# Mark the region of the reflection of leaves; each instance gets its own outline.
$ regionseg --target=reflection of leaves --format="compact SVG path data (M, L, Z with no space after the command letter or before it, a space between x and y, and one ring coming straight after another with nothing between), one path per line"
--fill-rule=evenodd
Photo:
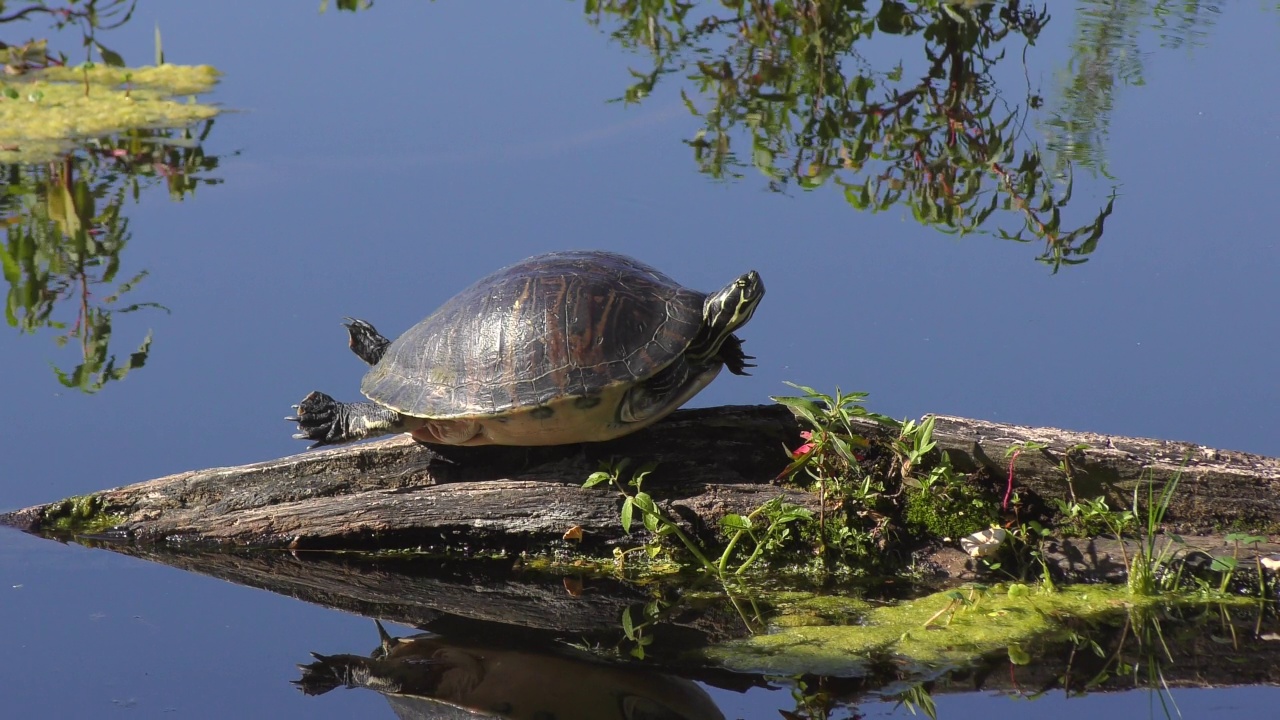
M373 0L337 0L334 4L338 11L355 12L361 10L370 9L373 5ZM321 0L320 11L322 13L326 12L329 6L329 0Z
M1071 43L1072 56L1067 65L1056 106L1043 126L1050 137L1049 148L1057 153L1060 164L1074 162L1107 174L1105 148L1117 88L1145 85L1143 59L1148 54L1140 45L1140 38L1148 28L1153 29L1164 47L1175 48L1201 44L1215 21L1218 9L1198 3L1173 4L1136 0L1106 1L1089 0L1082 3L1076 17L1075 37Z
M145 365L152 342L151 333L122 361L110 351L114 315L165 308L154 302L122 302L148 274L144 270L118 282L122 254L131 236L128 219L123 213L126 198L138 199L144 188L165 182L173 199L182 199L199 185L220 182L202 175L216 168L219 160L204 155L200 142L212 128L211 120L197 136L193 131L136 130L92 143L56 163L35 166L1 165L0 223L6 228L6 242L0 246L0 264L9 287L4 316L9 325L31 335L46 327L60 331L55 340L58 345L78 344L82 361L70 370L53 368L61 384L91 393ZM71 319L65 319L59 309L72 308Z
M1040 239L1046 246L1039 259L1055 267L1080 261L1095 248L1115 197L1089 223L1073 228L1060 225L1071 192L1058 187L1065 177L1044 167L1037 147L1027 144L1023 130L1026 111L1003 100L991 75L1015 39L1032 46L1049 19L1048 11L1025 8L1016 0L1001 4L914 2L883 2L872 12L861 0L729 2L706 8L677 0L638 3L627 0L587 0L587 14L596 22L610 20L615 41L651 56L651 70L633 71L634 81L621 100L642 102L665 76L682 73L692 87L680 90L687 109L704 124L688 142L701 171L715 178L741 177L745 168L754 166L776 192L795 185L807 191L829 183L841 188L848 203L858 210L882 211L904 204L919 223L950 233L987 232L1017 240ZM918 50L895 65L877 68L858 53L857 46L878 34L902 48L910 40ZM750 152L744 155L735 150L746 138ZM1027 97L1026 107L1039 107L1040 98Z
M12 45L3 48L4 69L5 74L18 74L31 67L43 67L47 62L47 40L33 40L22 45Z
M105 65L123 67L125 63L121 56L103 45L96 38L97 31L117 28L130 21L138 0L69 0L62 8L47 2L33 2L19 10L0 17L0 24L27 19L42 15L49 17L54 31L70 26L78 27L82 35L82 46L87 50L96 49ZM46 40L31 41L16 50L1 43L0 48L5 49L5 72L16 75L29 69L68 64L66 56L60 53L56 56L48 54ZM0 1L0 13L4 8L4 3Z

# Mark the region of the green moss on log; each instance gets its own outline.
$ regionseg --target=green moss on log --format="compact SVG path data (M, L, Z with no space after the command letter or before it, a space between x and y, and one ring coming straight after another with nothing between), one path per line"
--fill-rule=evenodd
M48 532L74 534L88 534L99 533L123 523L127 520L124 515L107 512L107 506L98 495L85 495L67 498L45 510L41 522L41 529Z

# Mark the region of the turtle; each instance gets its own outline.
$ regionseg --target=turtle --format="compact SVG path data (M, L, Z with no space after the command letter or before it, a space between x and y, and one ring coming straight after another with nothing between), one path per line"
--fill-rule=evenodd
M296 407L297 439L313 440L312 448L405 432L426 445L556 445L611 440L645 427L670 414L708 385L724 367L741 376L753 365L734 331L750 320L766 289L754 269L710 295L684 287L649 265L622 254L600 251L561 251L534 256L494 272L472 284L392 342L365 321L346 318L350 349L370 367L360 387L370 402L342 403L323 393L311 392Z

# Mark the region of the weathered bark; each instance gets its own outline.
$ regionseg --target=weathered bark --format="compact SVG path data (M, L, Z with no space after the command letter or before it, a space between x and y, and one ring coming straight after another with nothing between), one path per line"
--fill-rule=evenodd
M621 541L617 493L603 488L583 489L581 481L612 457L659 463L645 486L695 532L707 532L725 512L745 512L782 493L796 504L816 509L813 495L775 485L775 478L788 461L783 448L797 446L800 428L786 409L778 406L741 406L682 411L654 427L609 443L546 448L449 448L449 462L431 461L428 451L403 438L313 452L253 465L188 472L95 494L95 511L123 519L115 533L139 543L199 544L305 548L378 548L423 546L479 550L545 548L574 526L583 528L585 547L596 548ZM1029 440L1046 444L1046 449L1020 451L1012 468L1016 487L1046 497L1112 495L1124 507L1142 477L1164 483L1183 472L1168 519L1178 531L1211 530L1227 526L1264 531L1280 525L1280 460L1184 443L1015 426L938 415L934 437L959 471L982 472L1002 489L1010 468L1005 452ZM1 523L32 532L47 532L64 507L55 503L0 516ZM868 419L863 428L868 437L884 440L886 429ZM1058 465L1067 458L1071 482Z

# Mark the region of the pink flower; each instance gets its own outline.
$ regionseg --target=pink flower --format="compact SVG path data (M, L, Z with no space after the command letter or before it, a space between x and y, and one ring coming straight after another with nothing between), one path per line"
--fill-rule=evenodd
M812 433L809 431L802 431L800 434L801 438L807 441L791 453L793 458L798 458L808 454L814 449L815 444L812 440Z

